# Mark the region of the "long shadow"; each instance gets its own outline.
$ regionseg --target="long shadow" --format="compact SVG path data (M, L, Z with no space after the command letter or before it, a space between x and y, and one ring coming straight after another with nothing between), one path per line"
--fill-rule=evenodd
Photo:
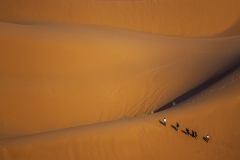
M171 125L172 128L177 131L177 128L173 125Z
M189 135L186 131L182 130L181 130L184 134Z
M158 122L160 123L164 126L167 126L161 121Z
M155 111L154 113L162 111L169 108L173 106L172 103L173 102L170 102L166 104L160 108Z
M173 100L176 104L178 104L190 98L191 98L201 92L217 82L234 72L240 65L236 66L235 66L221 74L215 77L214 77L207 81L203 83L189 91L180 96ZM155 113L158 112L165 110L169 108L173 107L172 101L168 103L161 107L157 110L156 109Z

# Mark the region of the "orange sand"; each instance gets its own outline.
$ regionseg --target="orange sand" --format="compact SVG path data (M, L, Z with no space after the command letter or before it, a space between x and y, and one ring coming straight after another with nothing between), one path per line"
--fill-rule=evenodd
M38 22L59 22L77 24L101 25L127 29L161 34L166 35L195 37L210 36L233 36L240 35L240 9L239 11L240 1L236 0L214 0L210 1L206 0L137 0L60 0L39 0L35 1L29 0L7 0L9 1L0 0L0 21L6 22L30 24Z
M239 1L195 1L185 0L181 1L147 0L137 1L133 0L107 1L96 0L86 1L50 1L10 0L0 2L0 125L0 159L50 159L116 159L129 159L133 160L160 159L240 159L239 119L240 101L240 27L239 22L240 18ZM225 72L232 68L232 72L197 94L176 105L157 113L149 114L203 83ZM187 127L198 131L199 137L195 140L182 132ZM180 131L176 132L170 125L175 125L177 120L180 124ZM211 135L209 143L204 142L203 137L207 134ZM167 117L167 128L158 122Z

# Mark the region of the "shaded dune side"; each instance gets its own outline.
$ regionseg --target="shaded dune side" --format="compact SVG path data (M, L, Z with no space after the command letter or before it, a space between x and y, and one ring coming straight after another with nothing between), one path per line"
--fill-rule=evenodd
M208 80L202 83L198 86L194 88L193 88L185 93L176 98L172 101L166 104L155 111L155 112L159 112L165 110L174 106L175 105L177 105L182 102L187 100L195 96L201 92L205 90L213 85L222 79L228 76L234 72L239 68L239 64L238 66L234 66L228 70L220 74L217 74L217 76L211 76L214 78L211 78ZM174 102L174 105L173 104Z
M238 114L240 110L240 72L239 69L222 80L191 99L185 102L180 105L165 111L152 115L143 116L124 120L95 124L57 131L28 136L19 137L10 139L3 139L0 141L2 146L0 149L2 159L47 159L95 159L137 159L141 160L148 159L176 159L224 159L240 159L239 118ZM184 131L186 127L198 131L199 139L194 139L181 132L177 132L170 127L174 125L177 120L180 124L180 129ZM157 121L167 116L168 122L167 128ZM201 138L207 134L210 134L210 141L208 144Z
M227 1L223 0L217 0L213 1L205 0L174 0L174 2L162 0L141 0L137 1L131 0L83 0L79 1L71 0L54 0L50 1L46 0L37 1L27 0L0 0L0 21L4 22L21 23L48 22L59 22L79 24L100 25L146 32L156 33L164 35L196 37L206 37L216 35L223 37L239 35L239 28L236 33L229 32L229 29L239 22L240 18L240 1L236 0L231 0Z
M59 25L22 25L1 23L0 46L5 53L0 55L1 88L0 92L2 105L1 110L1 127L0 133L1 137L9 137L55 130L94 123L119 119L149 113L212 77L221 73L235 65L239 64L240 38L210 39L192 39L170 38L154 35L120 30L81 26Z

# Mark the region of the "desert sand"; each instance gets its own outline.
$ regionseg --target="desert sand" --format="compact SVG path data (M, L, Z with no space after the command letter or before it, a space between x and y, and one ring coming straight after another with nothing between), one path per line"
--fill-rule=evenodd
M240 103L240 2L236 0L225 1L189 0L176 1L154 0L128 0L48 1L13 0L5 1L0 0L0 149L0 159L7 160L34 159L82 159L86 160L101 159L128 159L132 160L163 159L240 159L239 119ZM185 134L185 128L198 131L198 136L197 140ZM181 126L177 132L173 127L177 121ZM207 144L202 138L210 134L210 140ZM165 116L167 120L167 127L160 123Z

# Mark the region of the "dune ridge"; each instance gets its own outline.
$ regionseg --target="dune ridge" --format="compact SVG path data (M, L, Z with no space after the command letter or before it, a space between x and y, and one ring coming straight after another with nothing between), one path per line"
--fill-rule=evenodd
M95 123L120 119L126 117L131 117L152 112L170 101L214 76L219 74L239 63L239 37L220 39L191 39L169 38L149 34L113 29L100 29L83 26L38 25L28 26L2 23L2 41L1 46L8 54L1 54L1 66L2 80L1 87L2 103L7 107L1 111L5 127L1 131L1 137L22 135L48 131ZM17 105L21 108L20 112L13 111ZM32 39L31 43L24 41L25 37ZM30 108L32 115L26 116L25 114ZM196 78L190 76L197 72ZM19 129L14 126L18 123ZM15 113L9 116L9 112ZM85 85L90 82L91 86ZM183 86L184 82L189 85ZM94 49L92 43L96 44ZM14 47L9 46L10 42ZM19 37L14 39L10 37ZM45 118L44 122L41 117Z

